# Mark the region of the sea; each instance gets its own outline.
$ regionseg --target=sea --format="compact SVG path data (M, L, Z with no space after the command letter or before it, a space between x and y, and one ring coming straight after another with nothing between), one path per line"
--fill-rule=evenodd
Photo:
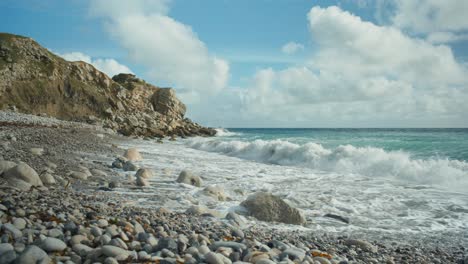
M136 147L145 155L139 166L152 168L156 175L151 180L151 188L142 189L121 190L122 194L127 195L138 204L149 208L162 206L177 211L183 211L193 205L202 205L221 213L243 210L238 204L257 191L268 191L285 199L288 203L302 211L308 222L304 227L276 224L267 224L250 219L251 225L262 225L268 228L296 229L339 236L356 236L371 239L388 239L410 241L429 241L435 243L456 243L468 245L468 129L274 129L232 128L219 130L216 137L199 137L178 140L174 142L166 141L162 144L150 141L139 140L126 143L122 147ZM203 177L204 186L215 185L222 187L229 198L225 201L218 201L203 194L202 188L175 183L177 176L183 168Z

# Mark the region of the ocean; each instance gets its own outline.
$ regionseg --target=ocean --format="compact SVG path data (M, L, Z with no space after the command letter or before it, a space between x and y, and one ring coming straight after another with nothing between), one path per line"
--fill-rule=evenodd
M249 195L258 191L268 191L285 199L292 205L302 210L308 222L304 229L338 235L354 235L375 238L387 237L395 239L413 237L419 240L423 237L432 241L458 241L468 245L468 129L237 129L218 129L218 136L211 138L191 138L160 144L141 140L131 142L121 147L136 147L146 154L140 166L153 168L156 175L151 181L152 187L144 190L121 190L141 205L152 207L162 206L175 210L184 210L194 204L205 205L222 213L239 209L239 203ZM203 195L200 188L174 183L175 178L182 169L188 169L201 176L205 185L217 185L223 187L229 199L225 201L216 201ZM349 223L325 216L331 214L347 219ZM276 228L295 228L287 225L272 225Z

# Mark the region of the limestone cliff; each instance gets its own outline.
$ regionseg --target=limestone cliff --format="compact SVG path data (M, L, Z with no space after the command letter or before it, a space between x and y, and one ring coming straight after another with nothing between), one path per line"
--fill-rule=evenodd
M214 135L215 131L201 126L185 118L186 106L175 96L175 90L170 88L160 88L150 84L130 74L120 74L110 78L106 75L85 62L69 62L52 53L30 38L0 32L0 109L16 109L21 112L36 114L46 114L60 119L98 123L115 130L125 135L133 135L155 137L174 135L184 136L201 135Z

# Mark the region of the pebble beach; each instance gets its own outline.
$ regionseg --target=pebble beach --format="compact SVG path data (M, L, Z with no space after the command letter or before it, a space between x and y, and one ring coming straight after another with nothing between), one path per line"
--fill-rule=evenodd
M312 232L301 225L305 220L292 208L273 197L265 195L264 199L273 199L286 216L258 207L258 200L242 203L247 207L252 204L256 210L244 215L232 212L222 215L215 211L201 206L193 206L183 211L162 207L145 207L116 190L144 189L159 178L158 173L147 169L138 169L132 161L146 153L129 147L134 139L118 135L101 127L88 124L62 121L52 118L8 112L0 112L0 182L0 263L208 263L212 264L225 263L341 263L468 263L468 250L463 243L426 243L422 240L418 242L376 240L363 237ZM193 186L199 188L220 200L227 199L221 191L203 185L203 175L193 175L189 168L181 167L172 181ZM253 218L280 221L289 225L287 229L270 228L268 222L257 223ZM11 181L8 175L14 172L27 178L20 182ZM30 179L30 175L40 179L40 184ZM161 144L169 144L165 138Z

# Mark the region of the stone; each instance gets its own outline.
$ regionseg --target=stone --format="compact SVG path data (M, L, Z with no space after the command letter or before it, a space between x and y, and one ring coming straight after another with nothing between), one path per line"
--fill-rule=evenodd
M129 252L126 250L119 247L108 245L106 245L102 247L102 252L105 256L117 258L117 260L123 260L129 257Z
M104 264L117 264L119 263L115 258L111 257L107 257L104 261Z
M13 224L7 223L8 224L3 224L1 227L4 232L11 233L13 236L13 238L18 239L22 237L22 232L15 226Z
M114 181L112 181L108 184L109 188L113 189L121 187L121 186L120 182Z
M97 225L101 228L107 227L109 224L107 220L105 219L100 219L97 221Z
M26 228L27 222L22 218L15 218L13 221L13 225L20 230L22 230Z
M75 171L71 171L69 174L70 177L80 180L87 180L88 176L86 173L82 172Z
M211 247L211 249L215 251L219 248L222 247L231 248L236 251L240 252L247 249L247 246L244 244L236 242L228 241L229 242L221 241L217 241L216 243L215 241Z
M151 186L150 185L146 178L138 177L136 179L136 185L139 186L143 187L147 186Z
M142 157L138 150L135 148L130 148L125 151L124 157L130 161L137 161L142 160Z
M191 172L184 170L179 174L179 175L176 181L180 183L182 183L195 186L197 187L201 187L202 185L202 180L199 176L195 175L194 176Z
M203 193L208 196L210 196L220 201L224 201L226 200L226 196L224 192L224 189L220 186L214 185L210 185L203 189Z
M11 244L7 243L1 243L0 246L0 255L4 254L4 253L9 251L14 250L14 248Z
M158 243L158 250L167 249L171 250L172 251L176 252L178 248L177 242L172 238L167 238L161 238Z
M283 258L287 256L291 259L293 260L297 259L301 261L305 258L305 252L299 248L291 247L287 249L281 254L280 253L280 257L282 256Z
M44 251L40 248L34 245L30 245L19 255L15 261L16 263L27 264L45 263L49 263L51 262L46 252Z
M314 261L319 263L322 264L331 264L331 262L327 259L323 257L314 257L313 259Z
M138 170L135 175L136 177L140 177L145 179L149 179L153 177L153 173L151 169L146 168L142 168Z
M86 245L80 244L76 244L72 246L72 250L77 254L82 257L84 257L91 253L94 249Z
M211 264L224 264L223 258L220 254L212 252L209 252L204 255L204 256L206 263Z
M347 240L346 240L344 244L348 246L354 246L359 248L363 250L364 251L375 253L377 253L377 249L375 246L368 242L363 240L349 239Z
M124 163L123 166L123 170L126 171L137 171L138 167L130 161L128 161Z
M44 185L52 185L56 183L55 178L50 173L46 172L41 174L40 173L40 178Z
M301 225L305 223L305 219L298 209L292 207L279 197L275 196L270 193L264 192L260 192L250 196L244 201L240 205L246 208L249 214L250 215L262 221L273 222L279 222L289 224L294 224Z
M3 160L0 160L0 176L6 171L16 166L17 164L15 162Z
M29 191L32 187L32 185L31 184L26 182L22 180L11 178L7 180L7 183L8 187L16 189L22 191Z
M30 148L30 153L32 153L34 155L41 156L43 154L44 150L43 148Z
M0 254L0 263L5 264L13 263L13 262L17 257L17 255L15 251L14 250L11 250L7 251L2 254Z
M46 166L53 170L57 169L57 165L56 164L49 161L47 161L46 164Z
M107 173L101 170L97 169L91 169L90 171L93 176L100 177L107 177Z
M39 176L35 170L25 163L21 162L14 167L9 169L4 172L4 176L8 181L8 179L12 179L21 180L30 184L33 186L43 186L43 184Z
M39 245L39 247L46 251L47 252L58 252L62 251L67 247L65 243L61 240L56 238L48 237L47 238L41 241Z

